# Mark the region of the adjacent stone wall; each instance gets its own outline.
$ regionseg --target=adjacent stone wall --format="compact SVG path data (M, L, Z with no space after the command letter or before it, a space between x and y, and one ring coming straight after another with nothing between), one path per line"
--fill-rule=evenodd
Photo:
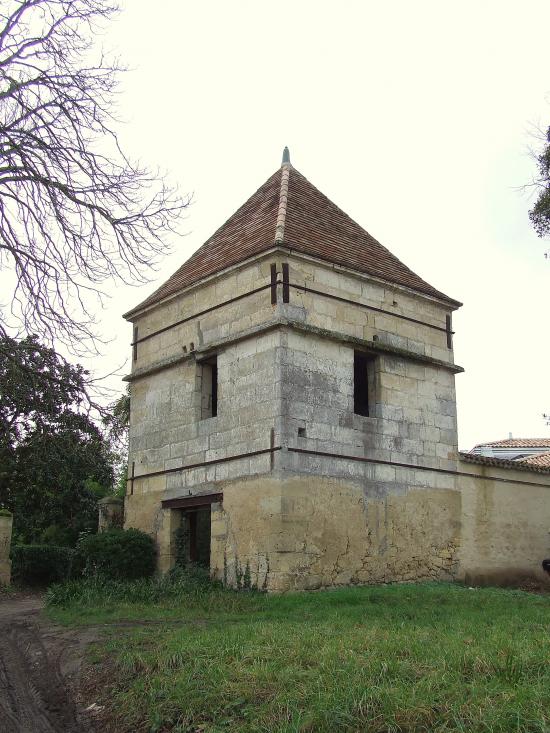
M98 531L101 532L111 529L118 529L122 528L124 519L124 503L123 499L116 497L106 497L98 501Z
M461 473L484 476L484 479L460 476L457 481L462 499L462 540L458 578L470 583L505 584L521 577L537 576L541 580L548 581L548 576L540 569L542 560L550 556L550 475L507 468L487 467L460 461L458 466Z
M0 585L9 585L11 580L11 568L10 553L13 517L0 515Z

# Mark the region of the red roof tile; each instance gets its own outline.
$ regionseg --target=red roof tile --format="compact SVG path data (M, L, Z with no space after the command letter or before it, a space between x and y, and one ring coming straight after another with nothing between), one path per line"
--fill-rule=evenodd
M480 447L525 448L547 447L550 448L550 438L536 438L520 439L511 438L492 442L488 442L476 445L473 449Z
M498 468L507 468L524 471L531 471L539 473L550 473L550 465L539 465L525 461L505 459L487 456L483 456L461 451L459 454L460 459L468 463L497 467Z
M277 245L353 269L446 301L454 308L461 304L443 294L418 276L318 190L289 163L278 170L154 293L124 316L131 317L143 308L154 304L190 285Z
M517 460L517 462L534 467L550 469L550 452L547 452L525 457Z

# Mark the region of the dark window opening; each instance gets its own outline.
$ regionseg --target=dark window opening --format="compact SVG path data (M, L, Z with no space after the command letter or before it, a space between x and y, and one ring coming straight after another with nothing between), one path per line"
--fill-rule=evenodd
M201 415L202 419L217 416L218 408L218 376L217 357L215 356L202 364L201 407Z
M138 346L137 342L138 338L138 328L136 325L133 330L133 361L135 362L137 359L137 350Z
M304 427L299 427L298 430L298 437L306 437L306 428Z
M375 358L365 352L355 351L354 354L354 413L363 416L370 416L374 415L375 403L375 394L374 390L375 378L375 369L374 371Z

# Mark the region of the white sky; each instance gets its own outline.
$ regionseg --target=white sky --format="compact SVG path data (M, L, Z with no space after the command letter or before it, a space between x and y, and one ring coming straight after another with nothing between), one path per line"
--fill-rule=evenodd
M164 280L279 166L283 146L288 144L295 167L424 279L465 304L454 316L456 361L467 370L457 378L460 447L468 449L478 442L497 438L550 436L540 413L550 410L548 318L550 263L543 254L549 245L536 237L528 221L529 199L518 189L530 180L536 167L528 155L532 125L550 125L550 84L548 46L549 1L400 1L396 2L250 1L127 0L106 41L132 69L123 79L119 113L127 120L120 137L127 152L165 170L184 192L195 192L185 227L191 234L175 242L175 252L164 260L154 283L138 289L110 287L111 297L100 319L103 333L113 339L97 369L107 372L129 356L130 327L120 317Z

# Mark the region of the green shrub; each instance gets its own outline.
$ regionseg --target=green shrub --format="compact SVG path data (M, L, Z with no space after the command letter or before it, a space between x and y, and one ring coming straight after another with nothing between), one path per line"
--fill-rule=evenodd
M62 528L57 525L49 525L41 534L40 539L40 543L44 545L53 545L57 546L70 547L75 541L71 542L73 533L69 530Z
M134 579L151 576L154 572L156 555L154 542L150 536L136 529L111 529L101 533L84 537L78 544L78 553L84 569L84 574L88 576L99 575L114 579Z
M0 508L0 516L4 516L11 517L12 515L12 514L9 510L4 508Z
M11 550L12 564L12 577L15 582L22 585L45 586L54 583L69 580L74 570L76 551L70 548L50 545L14 545Z

